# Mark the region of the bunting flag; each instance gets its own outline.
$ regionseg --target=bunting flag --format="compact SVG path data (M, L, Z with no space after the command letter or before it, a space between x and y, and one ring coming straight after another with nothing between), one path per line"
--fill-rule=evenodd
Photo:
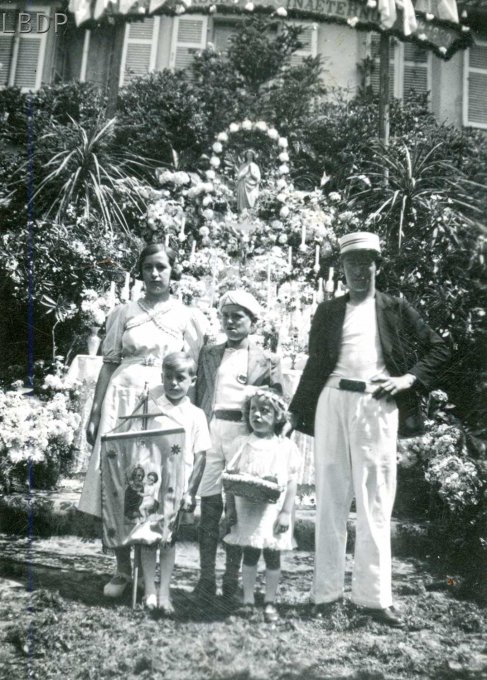
M121 15L127 14L136 2L138 0L119 0L118 6L119 12Z
M447 20L457 23L459 23L459 18L457 4L456 0L417 0L416 5L416 9L432 15L440 19Z
M68 8L70 12L74 14L76 26L80 26L81 24L91 19L91 5L90 0L70 0Z
M396 0L397 7L402 9L403 13L403 31L405 36L408 36L417 30L417 25L415 11L411 0Z
M112 0L96 0L93 13L93 17L96 21L97 20L101 17L102 17L111 1Z
M150 0L149 10L149 14L151 14L161 7L165 4L166 4L167 0Z
M396 20L397 15L396 10L396 4L395 0L379 0L378 5L378 9L380 14L381 20L381 25L385 28L390 29L394 24Z

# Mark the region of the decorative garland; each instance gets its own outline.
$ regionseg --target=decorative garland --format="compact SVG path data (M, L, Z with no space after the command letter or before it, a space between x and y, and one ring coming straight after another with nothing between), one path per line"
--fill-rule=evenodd
M128 14L121 14L115 10L113 4L109 4L102 17L98 20L90 19L80 25L86 28L93 28L106 21L111 24L116 24L143 20L148 17L155 16L167 16L172 17L184 14L213 15L218 14L223 16L234 15L240 16L252 13L267 16L273 16L277 19L290 19L348 26L360 31L384 33L395 37L404 42L413 42L432 51L440 58L447 61L458 51L472 46L474 42L469 26L438 18L428 12L416 11L416 16L431 25L440 28L448 28L461 31L461 35L454 40L449 47L439 46L429 40L425 33L414 33L406 37L403 32L394 28L388 29L383 29L377 21L363 20L357 16L343 17L328 15L312 11L280 7L256 5L249 1L245 6L215 4L204 7L198 6L187 6L185 0L178 0L174 3L164 5L151 13L148 12L148 0L138 0ZM376 0L355 0L357 4L373 9L376 5Z

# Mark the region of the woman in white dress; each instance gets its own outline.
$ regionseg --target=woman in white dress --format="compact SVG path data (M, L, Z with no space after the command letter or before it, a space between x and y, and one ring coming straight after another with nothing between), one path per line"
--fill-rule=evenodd
M164 356L171 352L186 351L197 361L207 327L206 319L198 309L190 308L171 298L170 286L175 260L175 252L158 243L146 246L140 254L138 268L145 287L145 296L139 300L126 303L115 308L107 319L105 340L102 347L103 363L96 386L92 410L87 428L87 440L93 447L79 505L80 511L101 517L101 488L100 465L101 436L112 430L119 422L120 417L132 413L142 395L146 384L151 388L161 383L161 367ZM130 548L116 549L117 571L111 581L105 586L104 594L109 597L119 597L131 581Z

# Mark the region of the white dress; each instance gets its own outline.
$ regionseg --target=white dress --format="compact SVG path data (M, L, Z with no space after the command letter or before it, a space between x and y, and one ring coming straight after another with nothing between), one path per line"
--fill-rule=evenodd
M81 511L101 517L101 494L100 461L101 436L111 431L118 423L121 416L130 415L134 410L147 384L150 389L161 383L161 369L163 357L172 352L187 351L197 361L208 326L206 319L198 309L188 307L177 301L171 299L156 305L151 311L144 309L138 301L117 306L107 319L105 339L102 348L104 362L118 364L109 382L103 402L97 438L91 455L79 505Z
M288 531L276 534L274 530L275 523L283 506L288 481L298 479L301 461L299 451L294 442L284 437L261 438L252 434L236 441L237 454L229 466L232 470L261 477L276 476L278 484L284 489L276 503L254 502L240 496L235 496L237 522L231 529L230 533L223 540L229 544L261 549L266 548L274 550L291 550L293 546L293 524L291 520Z

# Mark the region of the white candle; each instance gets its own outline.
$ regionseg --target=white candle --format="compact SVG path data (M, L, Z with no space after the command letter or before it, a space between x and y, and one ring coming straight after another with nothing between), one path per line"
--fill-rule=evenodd
M193 240L191 248L190 259L190 261L194 260L196 247L196 242L197 241Z
M317 274L320 268L320 246L321 245L317 244L315 250L315 259L314 270Z
M121 299L123 302L127 302L129 300L130 290L130 275L129 273L125 273L124 285L120 295Z
M168 232L165 236L165 246L166 248L169 247L169 236Z
M288 253L288 267L291 272L292 270L292 246L289 246Z
M334 268L330 267L327 281L325 285L325 292L329 293L333 293L334 291L334 285L333 281L334 273Z
M318 279L317 294L317 302L320 303L324 300L323 289L323 280L321 277Z
M185 221L186 219L184 215L183 215L181 223L180 236L184 236L185 234Z
M306 227L304 221L302 225L301 242L301 248L305 248L306 246Z

